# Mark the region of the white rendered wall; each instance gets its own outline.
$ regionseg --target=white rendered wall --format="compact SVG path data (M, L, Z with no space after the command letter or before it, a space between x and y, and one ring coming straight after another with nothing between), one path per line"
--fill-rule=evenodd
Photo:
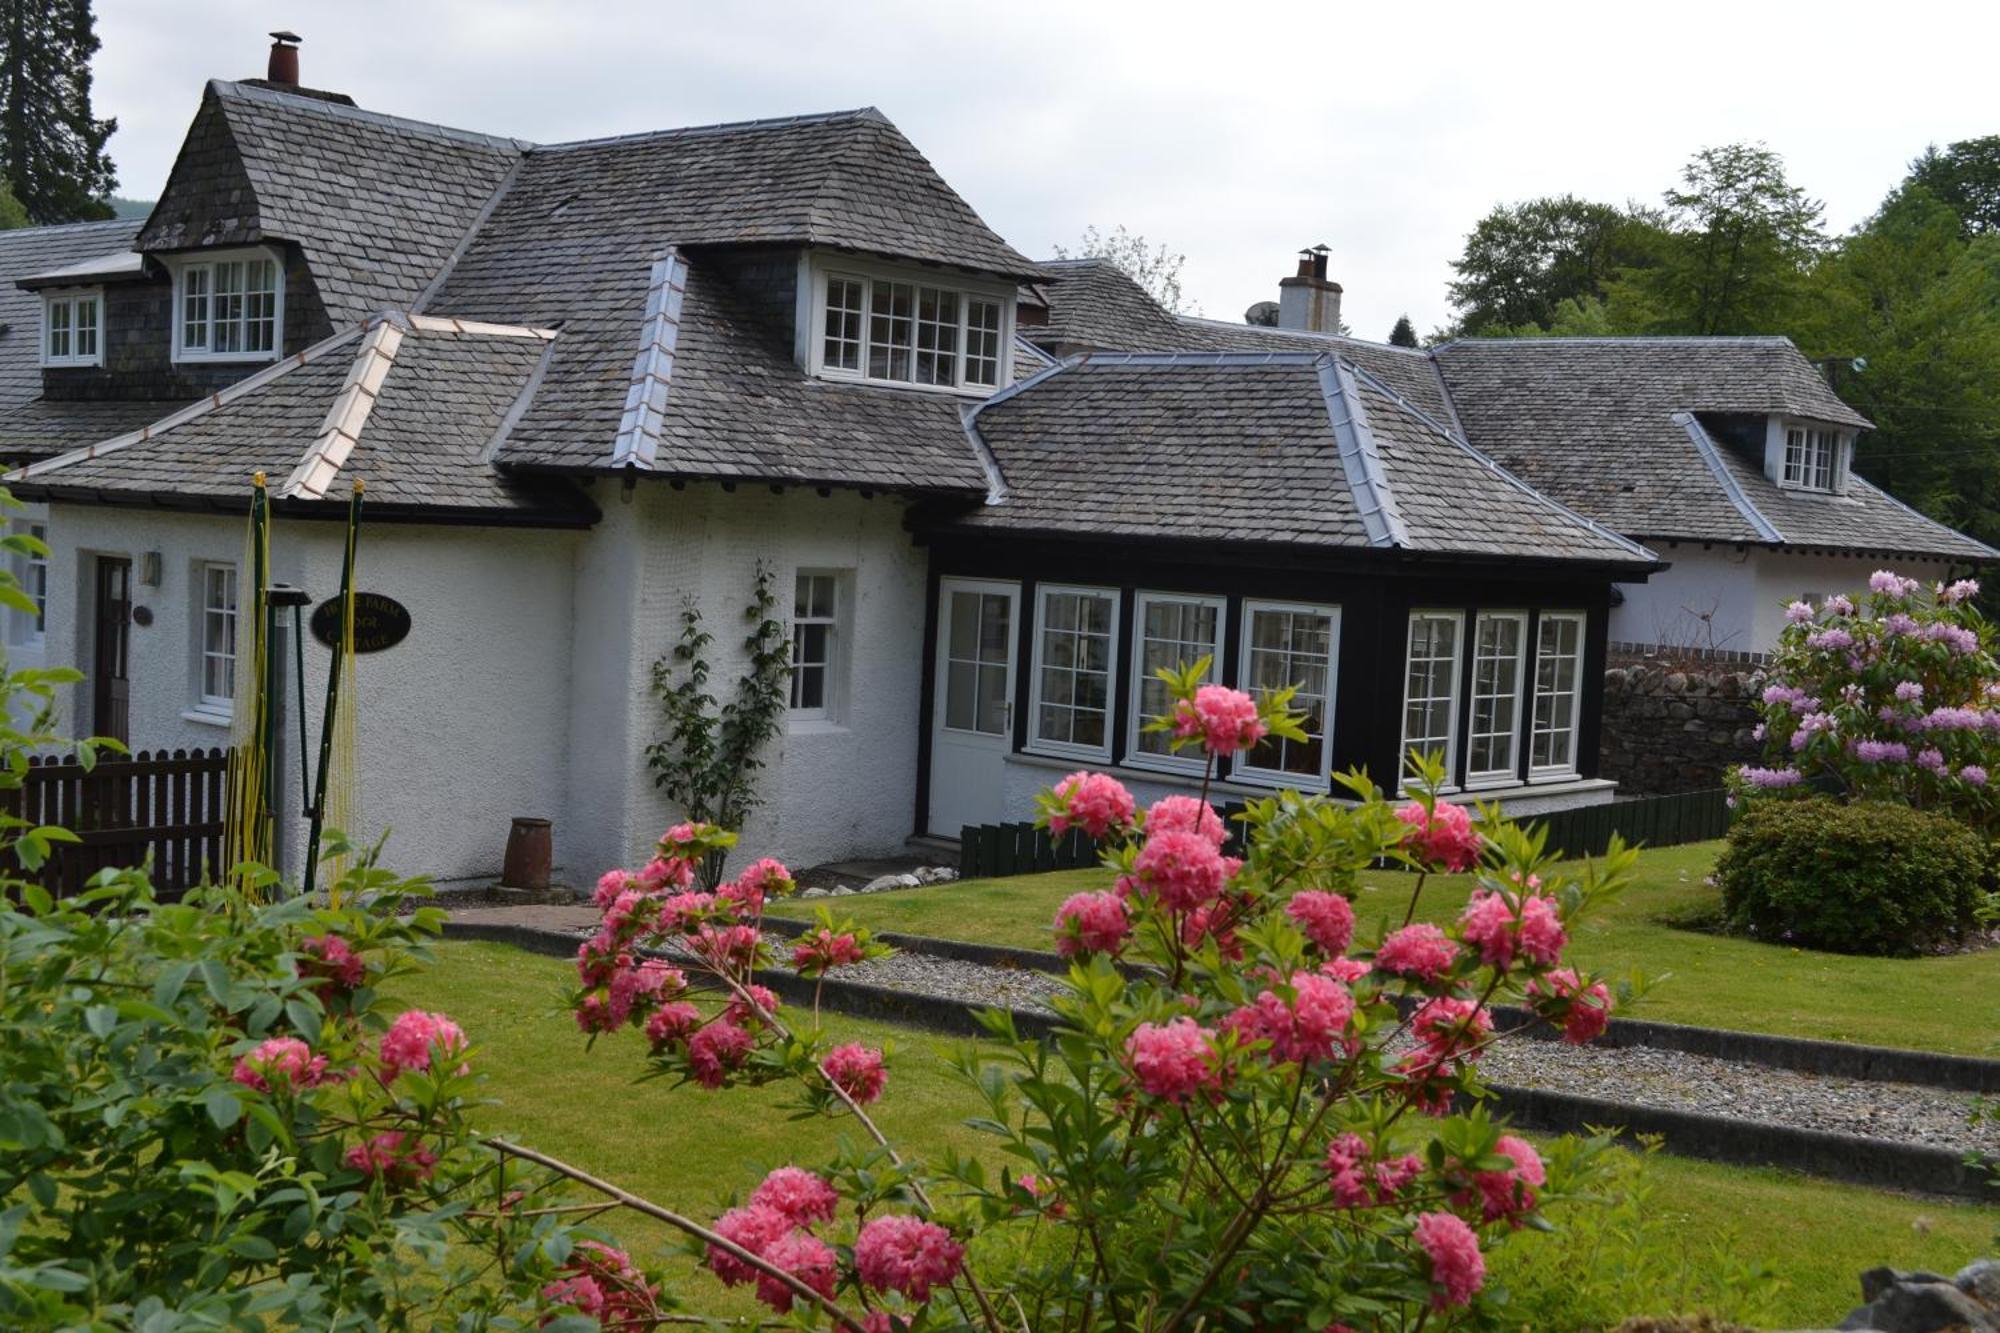
M1653 644L1677 648L1710 648L1742 652L1770 652L1777 643L1786 604L1800 597L1862 592L1874 570L1885 567L1930 582L1947 576L1947 562L1906 558L1818 555L1765 549L1654 542L1653 547L1673 567L1641 584L1619 585L1626 601L1611 611L1609 638L1614 642Z

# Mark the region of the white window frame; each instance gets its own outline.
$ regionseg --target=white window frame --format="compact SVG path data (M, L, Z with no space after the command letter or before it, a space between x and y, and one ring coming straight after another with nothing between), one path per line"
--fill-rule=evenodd
M1464 746L1465 788L1469 790L1519 785L1525 687L1529 658L1528 614L1525 610L1483 609L1475 613L1467 645L1472 667L1466 686L1467 712ZM1512 723L1510 733L1482 732L1476 729L1476 716L1481 698L1507 698L1499 694L1488 696L1479 692L1480 628L1485 621L1510 620L1519 626L1512 696ZM1509 734L1509 765L1504 769L1472 770L1473 754L1477 740L1483 736Z
M7 616L9 645L23 649L39 649L45 647L49 581L49 556L14 552L11 564L19 590L35 601L39 609L36 615L10 609ZM10 528L14 534L30 536L47 544L47 522L42 519L20 519L12 521Z
M848 604L843 571L823 568L803 567L795 570L793 610L790 626L792 642L789 699L796 701L801 667L816 666L824 673L820 705L808 707L792 702L788 710L790 718L801 721L830 721L837 717L843 653L843 614ZM798 586L801 581L825 579L831 587L831 610L824 616L803 615L798 612ZM801 626L824 625L827 629L824 663L807 663L801 660Z
M1588 622L1586 613L1579 610L1542 611L1537 618L1532 669L1533 684L1527 721L1528 773L1530 782L1572 778L1578 775L1578 757ZM1571 687L1566 693L1570 700L1570 719L1567 728L1542 727L1540 717L1542 700L1563 697L1559 692L1545 692L1541 687L1544 636L1550 624L1570 624L1575 626L1575 648L1570 660L1575 664ZM1569 758L1565 764L1535 764L1535 740L1544 735L1567 734Z
M1780 485L1787 488L1823 493L1834 493L1839 490L1843 471L1844 435L1831 428L1787 421L1783 427L1779 479Z
M46 368L96 367L103 365L105 336L103 295L101 288L66 288L44 292L40 347L40 364ZM78 314L85 307L92 309L94 321L93 351L87 354L76 353ZM66 313L71 351L58 355L51 351L55 314L59 309Z
M1447 620L1453 623L1453 641L1445 696L1446 732L1442 761L1446 776L1446 789L1455 791L1459 748L1459 717L1463 695L1461 690L1466 638L1466 616L1463 609L1418 607L1411 610L1407 619L1404 640L1402 720L1400 730L1401 740L1397 758L1399 783L1406 785L1411 777L1408 767L1408 756L1417 741L1409 733L1409 716L1413 698L1410 692L1412 638L1418 620Z
M1258 691L1250 667L1254 646L1254 621L1260 611L1322 616L1329 621L1328 656L1322 724L1322 771L1313 777L1285 770L1264 769L1249 762L1254 751L1241 752L1233 761L1230 778L1244 784L1297 790L1301 792L1324 792L1329 790L1335 735L1335 714L1337 709L1341 624L1341 607L1336 604L1311 604L1280 601L1247 599L1242 603L1237 666L1238 688L1254 695Z
M195 639L196 659L195 697L197 711L214 714L231 712L235 704L235 691L239 686L242 604L239 571L232 561L204 561L196 566L197 587ZM211 661L228 661L231 693L226 695L213 693L208 688ZM229 652L211 651L209 635L212 619L225 616L230 623ZM232 603L225 613L211 601L212 575L226 571Z
M172 358L175 363L249 363L274 361L284 354L286 276L284 258L277 250L265 246L198 252L172 259L173 299L171 322ZM272 322L272 345L269 349L216 352L207 347L188 347L186 340L186 291L191 274L202 273L206 284L208 341L213 345L215 326L215 271L218 266L250 263L267 260L274 266L275 282ZM247 291L245 313L240 322L248 327Z
M1060 584L1039 584L1035 589L1030 662L1031 680L1026 749L1032 753L1109 762L1117 709L1118 670L1116 658L1120 641L1121 590L1112 587ZM1097 746L1043 739L1039 734L1043 696L1043 661L1048 597L1055 595L1072 595L1107 600L1110 605L1110 618L1106 639L1105 691L1103 743Z
M801 264L801 299L795 351L811 375L831 380L962 397L987 397L1012 382L1016 287L1005 283L929 269L899 267L843 256L810 256ZM952 293L958 298L956 367L952 384L923 384L911 379L877 378L868 374L876 282L902 283L911 287L910 356L914 375L922 287ZM825 356L828 285L831 279L845 279L862 285L858 369L827 365ZM994 302L1000 311L995 382L988 386L964 381L973 301Z
M1188 747L1177 753L1155 754L1142 751L1140 743L1146 718L1142 715L1144 684L1153 677L1145 662L1147 608L1155 603L1174 603L1205 607L1215 611L1215 635L1205 654L1212 659L1207 682L1220 681L1223 668L1223 649L1227 628L1228 603L1226 597L1141 590L1135 595L1133 624L1130 628L1132 660L1125 755L1125 762L1132 767L1154 769L1165 772L1200 774L1207 770L1207 755L1195 747Z

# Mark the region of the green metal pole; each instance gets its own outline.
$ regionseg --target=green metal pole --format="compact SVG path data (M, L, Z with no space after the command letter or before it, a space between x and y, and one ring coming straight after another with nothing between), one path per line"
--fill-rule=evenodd
M350 503L338 604L340 612L335 621L317 766L316 788L312 802L305 874L305 891L310 895L315 884L320 842L323 830L327 789L348 615L347 607L352 595L352 581L362 504L362 485L357 481Z
M310 781L305 760L308 750L308 742L305 715L305 678L303 656L303 614L301 605L294 604L292 608L293 648L298 705L298 725L300 740L299 756L302 794L302 811L309 811L312 803Z
M261 657L265 664L264 679L254 683L260 693L254 710L252 743L263 760L260 788L261 804L255 812L251 829L258 860L269 859L273 785L271 772L274 738L271 733L269 656L270 644L267 585L268 579L267 556L269 511L263 474L259 473L253 496L253 607L264 612L250 619L260 637Z

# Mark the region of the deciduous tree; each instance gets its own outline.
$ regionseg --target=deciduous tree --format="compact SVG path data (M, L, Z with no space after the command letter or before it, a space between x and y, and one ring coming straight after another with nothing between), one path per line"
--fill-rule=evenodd
M1060 245L1052 247L1057 259L1100 258L1113 262L1169 313L1180 313L1188 309L1181 286L1180 274L1186 257L1163 244L1154 246L1142 235L1130 232L1121 223L1107 233L1092 225L1086 227L1079 243L1074 249Z
M1924 187L1958 215L1966 237L2000 230L2000 135L1990 135L1954 142L1941 151L1933 144L1911 163L1907 184Z

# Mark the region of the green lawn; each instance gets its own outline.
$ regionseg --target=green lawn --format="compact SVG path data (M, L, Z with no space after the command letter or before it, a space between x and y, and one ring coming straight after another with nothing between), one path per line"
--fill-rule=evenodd
M717 1094L633 1081L641 1067L636 1039L614 1039L589 1054L557 997L570 969L562 962L492 944L447 944L427 972L397 983L399 1000L452 1014L473 1038L497 1104L482 1113L485 1124L699 1217L712 1217L732 1192L748 1191L767 1167L789 1161L812 1164L832 1149L844 1130L834 1122L785 1120L772 1091ZM1773 1264L1784 1286L1773 1307L1757 1312L1782 1326L1831 1325L1856 1301L1855 1275L1878 1263L1951 1270L1990 1248L2000 1210L1899 1196L1783 1175L1654 1157L1646 1168L1655 1190L1645 1266L1632 1261L1591 1209L1577 1210L1554 1236L1522 1233L1495 1255L1496 1278L1558 1298L1579 1271L1649 1273L1633 1301L1653 1311L1720 1301L1711 1261L1716 1251ZM973 1108L938 1057L943 1038L841 1019L831 1025L845 1036L897 1045L881 1121L899 1144L920 1155L986 1143L958 1123ZM752 1314L749 1300L696 1275L687 1289L704 1310ZM664 1232L636 1220L618 1223L617 1233L643 1252L658 1253ZM1523 1309L1539 1308L1525 1289Z
M1827 954L1698 932L1670 925L1718 907L1720 895L1703 883L1722 844L1715 842L1644 852L1637 881L1624 896L1578 933L1571 956L1581 964L1622 976L1635 965L1651 977L1667 976L1632 1015L1698 1025L1978 1055L2000 1054L2000 952L1936 958L1884 959ZM793 900L773 906L773 912L809 916L821 902L875 929L1048 949L1054 909L1070 893L1106 885L1104 872L1088 869L839 899ZM1400 922L1414 878L1400 871L1369 875L1358 908L1364 938L1385 922ZM1468 877L1433 876L1425 888L1419 916L1444 922L1460 912L1470 889Z

